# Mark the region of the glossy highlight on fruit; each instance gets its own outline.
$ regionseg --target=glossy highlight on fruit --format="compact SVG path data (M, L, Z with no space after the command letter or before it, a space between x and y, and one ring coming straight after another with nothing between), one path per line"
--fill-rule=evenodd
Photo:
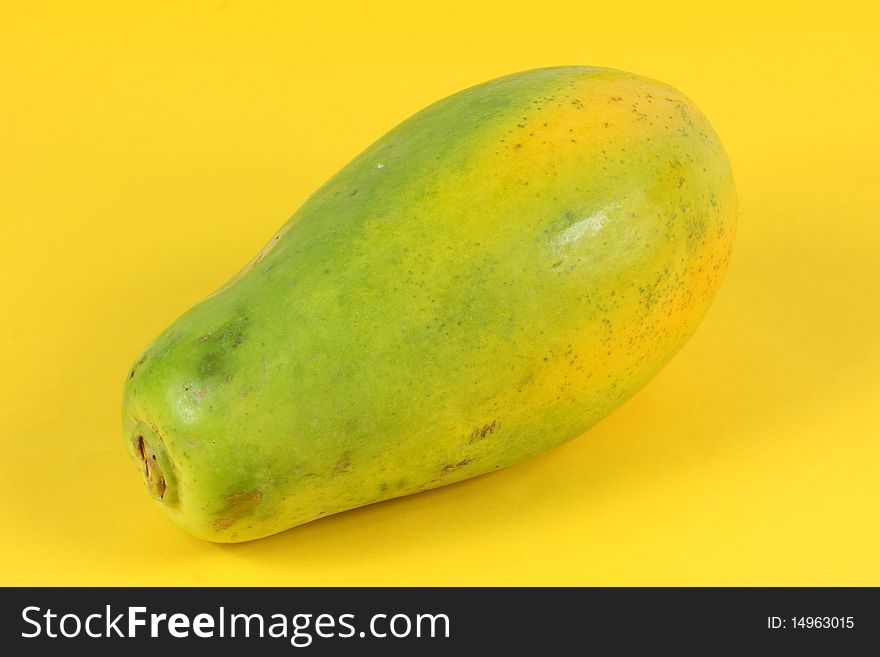
M735 233L736 193L728 160L712 127L689 99L663 83L615 70L574 66L533 70L489 81L437 102L396 127L343 168L309 198L255 258L222 287L175 321L145 349L128 374L123 401L124 441L154 496L174 522L197 537L225 543L255 539L340 511L448 484L511 465L580 435L638 391L686 342L707 310L726 269Z

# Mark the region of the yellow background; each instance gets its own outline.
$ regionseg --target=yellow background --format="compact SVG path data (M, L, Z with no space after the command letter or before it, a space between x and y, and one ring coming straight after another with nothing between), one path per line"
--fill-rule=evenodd
M877 3L589 2L300 3L290 2L5 2L0 5L0 392L2 584L171 584L880 585L880 196ZM727 281L693 340L647 388L582 438L513 468L446 488L345 513L249 544L213 545L190 538L165 520L122 447L119 394L129 366L150 338L242 266L316 187L384 132L426 104L465 87L516 70L559 64L589 64L625 69L667 82L687 93L714 123L731 157L742 203L739 232Z

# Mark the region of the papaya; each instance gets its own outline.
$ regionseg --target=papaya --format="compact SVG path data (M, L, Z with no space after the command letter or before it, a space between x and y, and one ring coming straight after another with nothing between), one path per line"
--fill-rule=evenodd
M642 388L691 337L722 282L734 239L737 201L730 163L712 126L688 98L664 83L613 69L568 66L525 71L483 83L434 103L388 132L315 191L250 262L212 294L182 315L148 345L127 374L123 396L123 441L146 481L148 491L174 523L200 539L237 543L266 536L334 513L452 483L509 466L579 436Z

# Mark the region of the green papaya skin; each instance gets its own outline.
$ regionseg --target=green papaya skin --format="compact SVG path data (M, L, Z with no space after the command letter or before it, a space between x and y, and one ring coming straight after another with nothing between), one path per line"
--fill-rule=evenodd
M266 536L333 513L451 483L508 466L581 435L645 385L693 334L722 280L735 234L736 193L728 160L711 125L685 95L659 82L607 68L561 67L528 71L487 82L435 103L386 134L317 190L247 266L216 292L181 316L149 345L127 375L123 403L123 438L151 493L175 523L198 538L220 542L239 542Z

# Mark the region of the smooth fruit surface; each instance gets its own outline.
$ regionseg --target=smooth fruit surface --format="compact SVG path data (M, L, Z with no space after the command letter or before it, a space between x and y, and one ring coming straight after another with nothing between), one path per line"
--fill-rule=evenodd
M491 81L441 100L401 124L348 164L307 200L253 260L221 289L183 315L149 345L130 371L124 394L123 424L126 444L147 478L149 490L177 524L200 538L229 543L257 538L339 511L451 483L512 464L580 435L640 389L690 337L707 309L725 271L735 231L736 195L728 160L710 124L685 96L664 84L619 71L582 67L531 70Z

